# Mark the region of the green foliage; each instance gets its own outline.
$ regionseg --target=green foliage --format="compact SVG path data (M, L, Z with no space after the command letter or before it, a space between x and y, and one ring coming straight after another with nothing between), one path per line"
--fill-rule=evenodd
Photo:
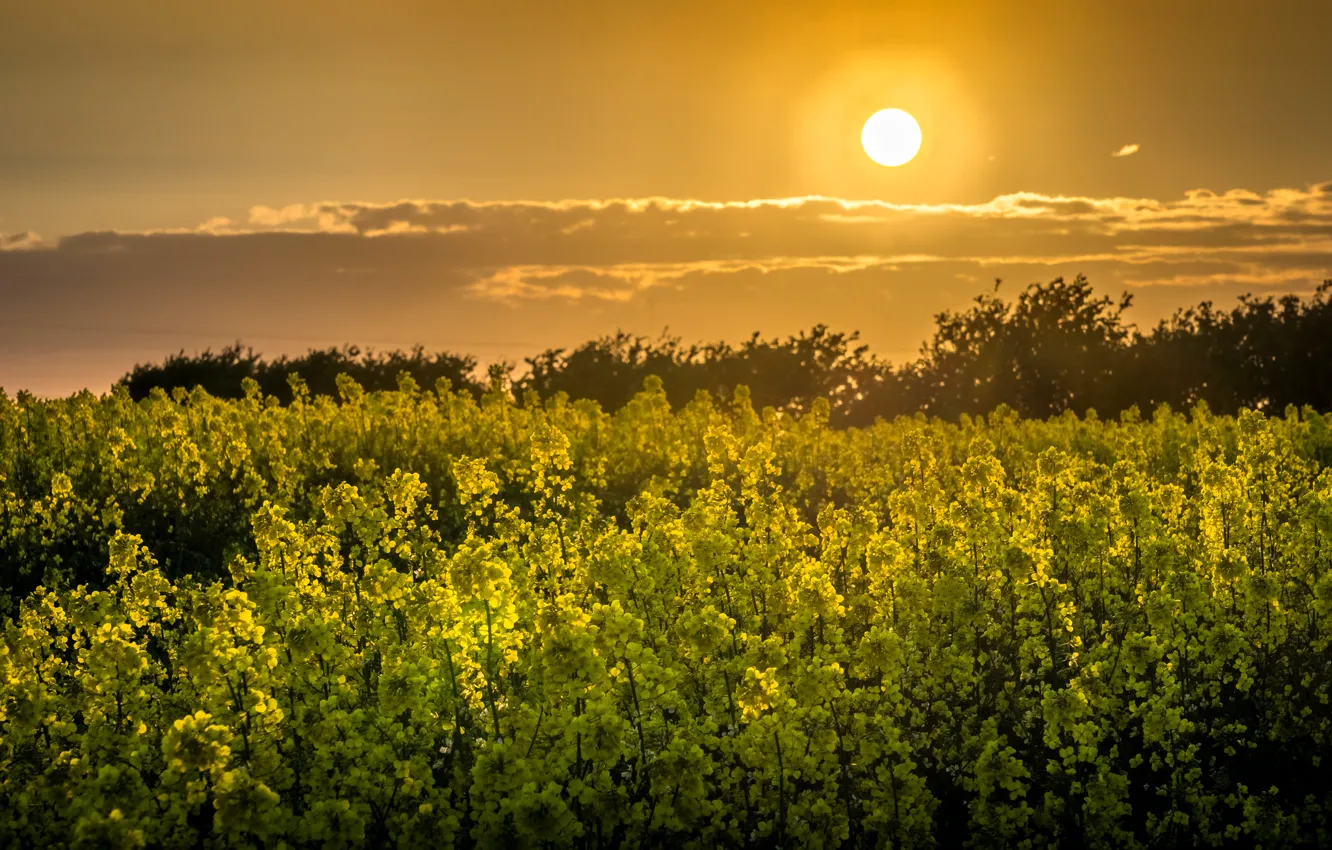
M753 406L743 390L721 405L705 394L675 410L655 379L614 414L561 396L515 404L498 378L481 398L445 387L368 392L344 378L339 399L300 396L285 407L256 388L231 401L196 392L131 401L126 392L54 402L0 397L0 559L15 600L0 643L0 846L295 847L397 846L926 847L1318 847L1332 843L1332 652L1332 430L1313 410L1220 417L1207 412L1022 420L1006 409L955 424L915 417L847 431L829 428L826 401L799 417Z

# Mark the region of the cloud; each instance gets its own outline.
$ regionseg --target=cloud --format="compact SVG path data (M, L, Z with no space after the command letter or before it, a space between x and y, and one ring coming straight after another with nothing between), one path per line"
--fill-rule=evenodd
M1332 182L1267 191L1195 189L1173 199L1011 193L973 204L905 204L812 197L719 202L661 197L554 201L401 200L388 203L334 201L252 208L244 221L216 217L195 228L80 233L45 242L29 232L0 237L0 352L13 359L65 345L132 339L141 351L224 344L237 338L283 340L291 348L344 341L451 346L453 339L528 339L527 353L637 322L713 335L796 329L818 321L842 321L887 345L912 347L928 332L930 315L967 303L979 281L1000 277L1020 283L1085 273L1104 291L1135 290L1155 313L1245 291L1306 291L1332 274ZM0 370L0 385L27 381ZM892 298L893 313L882 313L884 297Z
M1136 143L1122 145L1118 150L1111 153L1111 157L1125 157L1130 156L1136 153L1140 150L1140 145Z
M45 245L41 237L36 233L28 231L11 234L0 233L0 251L14 251L36 249Z
M975 204L904 204L811 197L730 202L653 198L595 200L478 202L462 200L406 200L389 203L333 202L252 208L246 225L217 217L194 229L76 234L49 244L27 233L2 238L7 252L22 247L24 256L11 258L9 280L37 273L56 281L74 274L129 283L162 277L217 285L230 277L261 279L277 269L297 280L356 271L390 281L428 280L477 298L548 300L552 298L625 300L646 289L695 277L816 269L832 274L948 262L984 267L1080 264L1170 268L1159 277L1137 275L1136 286L1175 281L1178 265L1203 264L1216 269L1216 279L1257 279L1255 269L1304 267L1309 275L1323 274L1332 236L1332 182L1266 192L1193 190L1176 199L1064 196L1017 192Z

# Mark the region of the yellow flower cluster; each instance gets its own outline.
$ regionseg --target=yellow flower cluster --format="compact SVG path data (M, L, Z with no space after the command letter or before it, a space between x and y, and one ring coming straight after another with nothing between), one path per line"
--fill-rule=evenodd
M1332 422L1310 411L1217 417L1206 413L1019 421L1007 411L955 424L907 418L861 430L828 429L824 407L800 419L705 397L672 412L657 381L614 416L562 397L516 404L498 387L479 401L445 388L368 394L344 379L341 402L303 397L284 408L257 394L229 403L198 392L131 403L122 393L52 402L0 396L0 558L12 596L0 643L0 847L619 847L1317 847L1332 841Z

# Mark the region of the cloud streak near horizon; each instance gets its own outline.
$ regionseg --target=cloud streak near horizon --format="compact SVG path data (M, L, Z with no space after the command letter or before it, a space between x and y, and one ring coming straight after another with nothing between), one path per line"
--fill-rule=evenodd
M1019 284L1085 272L1101 290L1155 291L1162 309L1237 291L1306 292L1332 274L1332 181L1267 192L1194 190L1175 200L1057 196L1020 191L977 204L907 204L814 197L724 203L660 198L546 202L522 201L411 200L390 203L338 202L253 207L243 221L216 217L196 227L133 232L87 232L47 241L27 232L0 236L0 291L7 330L60 319L63 327L133 327L176 333L175 339L242 337L428 339L422 315L438 316L435 327L523 327L534 342L545 327L563 321L568 332L609 331L629 313L600 313L597 325L586 309L625 311L651 297L671 304L650 317L680 327L682 316L715 310L722 294L741 284L770 303L754 304L753 321L780 314L788 325L824 321L830 291L846 304L846 316L863 316L875 292L917 312L912 333L936 310L956 306L958 280L974 289L986 277L1016 278ZM949 300L929 299L944 281L953 284Z
M652 286L677 285L691 277L811 269L832 273L959 264L1000 270L1010 266L1116 266L1128 286L1241 281L1255 285L1280 284L1327 274L1332 267L1332 186L1330 182L1268 192L1194 190L1177 200L1071 197L1014 192L980 204L900 204L815 197L739 202L712 202L658 198L547 202L400 201L391 203L335 202L252 208L245 222L216 217L195 228L132 232L89 232L47 242L27 232L0 237L0 268L7 293L34 279L57 286L65 274L123 279L127 272L152 278L168 267L174 276L189 272L192 258L200 276L219 283L208 267L259 270L265 265L295 272L321 271L346 276L425 273L476 298L516 301L583 298L623 301Z

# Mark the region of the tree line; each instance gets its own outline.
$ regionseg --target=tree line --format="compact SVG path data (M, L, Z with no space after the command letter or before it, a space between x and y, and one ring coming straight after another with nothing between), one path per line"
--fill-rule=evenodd
M1332 280L1326 281L1308 298L1243 296L1228 310L1209 301L1181 310L1144 332L1126 319L1132 296L1098 296L1084 276L1029 285L1008 299L999 282L965 309L936 314L934 331L914 360L896 366L873 355L855 333L834 332L822 324L788 338L762 339L757 332L742 344L690 344L664 333L657 341L620 331L569 349L549 349L526 360L527 370L516 377L513 364L494 364L483 381L475 356L423 350L373 353L349 345L269 360L238 344L216 352L172 355L159 364L139 364L122 379L134 399L154 391L200 386L217 397L241 397L244 378L254 379L264 393L290 403L294 390L288 375L299 376L311 394L337 396L337 375L348 374L369 391L395 389L404 373L424 387L446 384L479 396L496 382L508 382L516 395L548 398L560 392L616 410L636 394L649 374L661 377L672 405L681 406L703 390L725 399L745 385L756 408L769 406L798 415L811 409L814 399L828 398L833 423L856 426L919 412L948 419L987 412L1002 404L1027 417L1047 417L1069 411L1113 416L1133 408L1152 410L1163 403L1179 409L1202 403L1221 414L1243 409L1278 410L1292 404L1332 411Z

